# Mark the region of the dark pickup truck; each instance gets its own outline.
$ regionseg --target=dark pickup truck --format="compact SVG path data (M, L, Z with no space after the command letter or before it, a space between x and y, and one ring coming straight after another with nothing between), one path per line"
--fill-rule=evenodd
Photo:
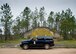
M20 47L23 49L27 49L31 47L35 47L33 48L39 47L37 48L44 47L46 49L48 49L53 46L54 46L54 42L53 37L45 36L37 36L39 37L34 38L36 39L32 38L28 40L23 41L20 43Z

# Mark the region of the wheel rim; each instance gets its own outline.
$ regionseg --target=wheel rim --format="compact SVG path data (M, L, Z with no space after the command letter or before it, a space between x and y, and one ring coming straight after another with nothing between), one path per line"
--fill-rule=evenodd
M45 49L49 49L49 45L45 45Z
M26 45L24 45L24 49L28 49L28 46Z

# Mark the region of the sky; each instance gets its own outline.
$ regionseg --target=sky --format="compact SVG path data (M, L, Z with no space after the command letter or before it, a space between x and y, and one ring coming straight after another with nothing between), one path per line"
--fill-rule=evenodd
M75 7L76 3L76 0L0 0L0 6L6 3L8 3L10 5L13 16L13 18L15 18L23 11L26 6L28 6L31 10L35 10L35 6L36 7L39 9L44 6L45 8L45 10L47 14L48 15L50 11L59 12L63 10L65 10L69 8L72 10L74 16L75 15L76 17L76 5Z

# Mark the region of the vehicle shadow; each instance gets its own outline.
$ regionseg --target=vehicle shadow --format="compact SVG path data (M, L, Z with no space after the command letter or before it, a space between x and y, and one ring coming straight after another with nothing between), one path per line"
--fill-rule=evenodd
M46 48L30 48L26 49L27 50L48 50L53 49L55 48L44 49ZM20 48L20 50L25 50L25 49Z

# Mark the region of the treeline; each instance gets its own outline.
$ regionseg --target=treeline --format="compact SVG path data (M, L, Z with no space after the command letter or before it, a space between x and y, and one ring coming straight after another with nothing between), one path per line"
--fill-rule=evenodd
M0 13L1 11L0 16L1 17L0 20L4 28L4 32L5 40L7 40L11 38L12 36L12 38L16 37L20 37L20 38L24 36L22 35L26 32L28 32L28 31L37 27L48 27L55 32L59 33L63 38L64 39L76 39L75 35L76 37L76 19L72 12L70 8L69 8L65 10L60 11L62 12L58 12L54 13L52 10L48 16L46 15L45 8L43 7L41 7L39 11L36 7L34 11L32 11L29 7L25 7L25 9L21 12L19 16L17 16L14 20L12 19L13 17L10 6L6 3L7 4L3 4L0 8L1 9Z

